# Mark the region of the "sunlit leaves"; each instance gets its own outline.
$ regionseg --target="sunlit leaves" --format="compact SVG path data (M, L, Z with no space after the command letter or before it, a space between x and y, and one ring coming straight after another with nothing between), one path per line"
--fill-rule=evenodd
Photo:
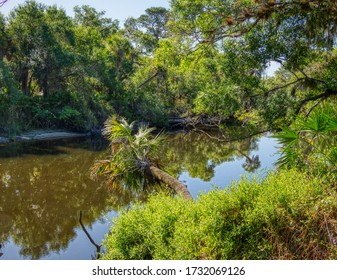
M187 204L182 199L159 195L150 198L147 204L136 204L132 210L123 212L114 222L111 232L106 238L104 244L107 250L102 258L109 259L240 259L324 259L335 256L337 250L329 236L336 237L336 216L335 189L327 190L326 185L316 178L309 177L305 174L294 170L272 173L262 181L242 179L238 183L230 185L230 191L216 189L206 194L200 195L197 200ZM331 228L329 233L325 228Z
M103 133L110 142L111 148L111 155L105 160L100 160L95 163L91 171L92 176L104 175L107 185L114 188L120 187L128 189L142 189L155 181L149 170L150 164L158 165L160 160L159 149L166 140L162 134L153 135L154 128L149 128L141 125L135 133L134 123L128 123L125 119L121 118L112 117L106 121L103 131Z
M330 173L329 177L336 172L335 167L337 164L336 148L335 148L337 141L336 112L331 106L326 106L321 108L317 108L311 115L306 118L297 118L292 128L283 128L283 130L275 136L282 145L280 159L278 163L282 165L300 168L302 170L306 170L320 176Z

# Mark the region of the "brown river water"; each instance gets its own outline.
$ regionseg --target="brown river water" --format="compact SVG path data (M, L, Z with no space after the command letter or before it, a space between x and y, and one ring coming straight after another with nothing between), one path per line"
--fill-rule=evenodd
M95 160L102 159L108 154L109 149L102 139L80 139L5 145L0 146L0 260L37 259L67 259L78 260L95 258L96 248L89 240L79 221L80 213L82 213L82 224L95 242L100 244L111 227L112 219L117 216L119 211L130 207L134 202L147 200L144 191L112 190L99 181L95 181L90 178L89 171ZM276 140L267 136L250 138L229 143L214 141L203 135L193 134L170 134L167 146L163 148L163 161L167 171L185 183L194 197L215 187L226 188L232 180L237 180L243 175L264 174L270 169L277 158ZM260 158L252 164L251 159L257 156Z

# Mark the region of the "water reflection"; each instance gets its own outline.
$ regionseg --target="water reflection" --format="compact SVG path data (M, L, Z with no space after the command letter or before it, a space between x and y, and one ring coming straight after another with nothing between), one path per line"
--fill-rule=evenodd
M166 148L166 156L165 160L168 164L166 170L179 177L180 180L186 184L193 197L195 197L201 192L206 192L217 186L223 188L227 187L233 180L238 180L244 174L253 176L257 173L264 173L272 167L278 156L276 154L276 143L275 139L264 136L256 136L238 141L228 142L219 142L218 140L210 138L204 134L198 134L192 133L181 135L173 135Z
M20 248L20 255L26 258L39 259L51 252L57 253L67 248L69 242L76 237L76 230L79 226L79 212L84 211L83 223L89 227L100 217L105 213L113 210L117 210L124 206L130 205L131 201L144 199L144 193L134 193L118 189L110 190L98 182L92 181L89 177L88 171L92 164L103 152L92 151L81 147L75 149L73 144L48 147L47 143L40 143L47 149L39 149L47 152L38 155L29 151L36 150L32 147L19 156L12 158L6 157L0 161L0 244L5 247L10 238ZM59 151L51 154L50 151Z
M49 258L54 259L88 259L96 251L83 232L79 220L80 210L83 214L82 221L96 243L100 244L102 237L108 232L110 225L104 217L108 214L114 216L121 208L128 207L135 201L146 201L147 194L141 190L137 192L125 189L107 189L105 185L91 180L89 176L89 169L97 159L104 159L108 153L108 149L105 143L87 140L77 140L69 142L36 143L32 145L14 145L10 147L0 147L0 259L26 258L33 259ZM257 137L229 143L222 143L208 138L201 134L174 134L169 136L168 144L163 149L163 165L167 171L185 181L194 196L202 190L208 190L215 178L219 182L225 182L224 177L231 173L236 179L242 172L242 165L246 164L246 169L252 171L260 166L260 159L264 167L265 156L258 149L259 139ZM235 172L227 167L223 168L224 164L235 164ZM15 256L14 250L18 251L19 256ZM271 154L272 149L266 152ZM224 188L223 183L218 184ZM147 191L153 193L153 189ZM83 248L88 248L85 252Z
M165 161L165 165L168 171L177 176L186 170L192 178L199 178L205 181L209 181L214 177L215 167L218 166L224 162L230 162L235 160L238 158L246 158L245 169L250 172L256 170L260 165L259 157L255 155L250 156L251 151L256 151L258 147L257 143L259 138L257 137L247 138L239 141L227 142L221 142L215 139L211 139L207 135L198 133L190 133L186 134L179 134L171 136L163 154L166 154Z

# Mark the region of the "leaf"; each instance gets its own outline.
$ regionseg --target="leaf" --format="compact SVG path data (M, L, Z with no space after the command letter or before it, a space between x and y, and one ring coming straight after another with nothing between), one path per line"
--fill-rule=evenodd
M325 133L328 125L329 117L327 114L325 114L323 110L319 110L319 111L314 113L311 115L306 119L300 119L301 130L304 131L317 135L321 133Z
M287 127L284 127L281 132L273 136L272 137L277 139L279 143L286 146L293 145L299 140L299 136L298 132L294 131Z

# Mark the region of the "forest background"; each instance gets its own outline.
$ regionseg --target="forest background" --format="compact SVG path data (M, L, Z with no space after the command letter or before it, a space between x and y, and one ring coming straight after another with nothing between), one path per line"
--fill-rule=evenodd
M1 74L0 133L12 135L34 128L64 128L82 131L87 131L101 125L110 114L117 114L132 120L148 121L154 125L166 126L169 117L201 117L214 118L221 122L235 119L243 124L272 129L291 123L293 117L303 112L307 114L313 107L327 99L332 100L335 94L334 71L334 48L335 30L333 1L227 1L200 1L196 4L185 1L171 1L169 9L156 7L150 8L137 18L127 18L122 26L117 20L108 18L90 6L75 7L73 17L68 16L62 8L40 4L34 1L28 1L14 8L7 17L2 15L0 20ZM281 66L274 77L268 77L265 70L276 63Z
M0 134L13 136L23 131L39 128L57 128L84 131L96 130L111 115L148 122L154 126L168 127L170 118L192 119L194 123L206 121L224 130L234 123L243 127L250 133L265 131L280 131L277 137L283 145L280 174L270 175L262 184L242 182L228 192L215 192L189 204L173 198L154 198L147 207L140 206L122 216L116 225L106 246L109 250L106 258L336 258L337 225L336 180L337 153L336 142L337 119L336 115L337 75L336 43L337 25L337 3L332 0L231 0L171 0L169 8L151 7L138 17L125 19L124 25L89 6L76 6L72 17L56 6L47 6L31 0L17 7L7 16L0 15ZM131 221L141 216L145 225L153 223L156 227L149 229L137 220L138 230ZM273 76L266 75L267 68L276 63L280 66ZM176 246L178 240L185 240L180 247ZM153 239L141 239L152 234Z

